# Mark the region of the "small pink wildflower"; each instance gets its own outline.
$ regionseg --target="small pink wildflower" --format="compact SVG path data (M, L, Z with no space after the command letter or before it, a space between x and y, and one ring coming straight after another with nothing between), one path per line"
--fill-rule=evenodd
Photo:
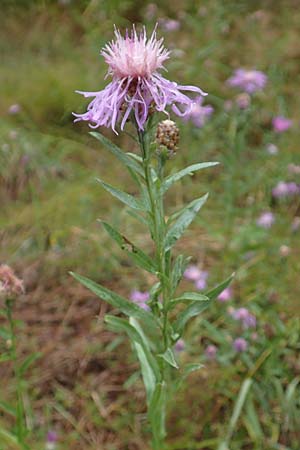
M276 116L278 117L274 117L272 121L272 125L275 132L280 133L282 133L292 127L293 121L282 116Z
M210 274L206 271L201 271L200 275L196 281L195 282L195 287L199 290L204 290L207 286L207 279L209 275Z
M193 101L182 92L188 91L197 93L201 95L206 95L200 88L192 86L183 86L168 80L160 74L159 70L164 69L164 63L169 57L169 52L163 45L163 39L157 40L155 28L148 40L145 27L139 35L133 26L131 33L126 32L125 38L121 36L119 30L115 29L115 40L105 46L101 53L109 67L107 75L112 77L112 81L100 92L88 92L76 91L86 97L94 97L84 114L73 114L78 118L74 121L88 121L91 128L97 128L101 126L110 127L116 132L116 123L121 122L121 130L123 130L127 120L133 115L139 129L143 130L151 110L167 113L166 109L169 105L174 113L183 117L189 113L193 106Z
M10 266L9 266L5 264L1 264L0 267L0 296L2 295L1 294L8 297L11 296L15 296L24 293L24 286L23 281L16 276Z
M283 198L288 197L299 194L300 192L300 187L297 183L293 182L287 182L281 181L273 188L272 192L272 196L275 198Z
M8 110L9 114L14 115L15 115L21 112L21 106L18 104L12 104L9 108Z
M180 21L174 19L167 18L159 20L159 23L162 27L165 32L169 32L176 31L180 29Z
M248 347L248 345L247 341L243 338L239 337L240 338L236 338L233 342L233 347L235 351L239 353L242 352L246 351Z
M221 302L226 302L232 299L232 291L231 287L227 287L218 295L217 299Z
M211 344L207 346L205 350L205 355L207 359L211 360L215 360L217 352L217 347L215 345Z
M130 295L130 299L135 303L141 307L143 309L148 310L149 308L149 306L147 304L148 299L149 301L150 296L149 292L145 291L146 292L135 290L133 290Z
M249 312L247 308L242 307L235 310L233 310L232 314L231 314L234 319L240 321L245 329L251 328L255 328L256 326L256 317L252 314Z
M263 72L255 70L245 70L247 69L236 69L232 77L227 80L227 84L232 87L237 87L249 94L252 94L263 89L267 81L267 76Z
M189 266L188 266L184 273L184 277L188 280L192 281L196 281L200 276L201 278L201 270L195 265L191 265Z
M269 229L273 225L275 221L275 217L273 213L271 212L265 211L267 212L263 212L259 217L256 222L257 225L266 229Z
M183 339L179 339L176 343L175 345L175 349L177 352L181 352L185 350L185 341Z
M206 105L204 106L202 105L203 101L203 97L199 96L195 100L190 112L186 115L184 119L192 121L195 126L199 128L202 128L207 120L209 119L212 114L214 110L214 108L210 105Z
M269 143L268 145L267 143L266 150L269 155L274 155L278 154L278 148L275 144Z

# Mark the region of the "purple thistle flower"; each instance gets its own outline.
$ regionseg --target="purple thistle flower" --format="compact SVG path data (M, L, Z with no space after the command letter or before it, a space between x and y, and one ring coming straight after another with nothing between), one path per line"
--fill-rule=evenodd
M218 295L217 299L221 302L226 302L232 299L232 291L231 287L227 287Z
M210 274L206 271L200 271L200 274L198 278L195 282L195 287L199 290L204 290L207 286L207 279L209 275Z
M255 328L256 326L256 317L248 311L248 309L242 307L232 311L231 314L234 319L240 321L245 329L251 328Z
M295 195L300 193L300 187L297 183L293 182L286 182L280 181L275 187L272 191L272 196L275 198L283 198Z
M195 265L191 265L189 266L188 266L184 273L184 277L189 280L192 281L196 281L200 276L201 278L201 270Z
M275 217L273 213L272 212L268 212L266 211L260 215L256 222L257 225L266 229L269 229L273 225L275 221Z
M137 290L133 290L130 295L130 299L139 306L143 309L148 310L149 308L148 304L147 306L147 301L149 300L150 296L149 292L145 291L145 292Z
M203 101L203 97L199 96L195 100L189 113L185 115L184 119L187 120L191 120L196 127L201 128L202 128L207 120L212 114L214 110L214 108L210 105L208 105L202 106Z
M14 115L19 113L20 111L21 113L21 106L18 104L12 104L9 108L8 110L9 114Z
M211 344L207 346L205 350L205 355L207 359L211 360L215 360L217 352L217 347L215 345Z
M276 116L278 117L274 117L272 121L272 125L275 132L280 133L281 133L287 130L292 126L293 122L293 121L282 116Z
M180 29L180 21L173 19L166 18L164 19L159 20L159 23L162 27L165 32L169 32L176 31Z
M263 89L267 81L267 77L262 71L252 70L238 69L234 71L234 75L227 80L227 84L232 87L237 87L243 90L249 94L252 94Z
M247 341L243 338L239 337L234 340L232 346L233 344L233 349L237 352L243 352L247 350L248 346L248 345Z
M109 67L107 76L112 76L112 81L100 92L89 92L75 91L87 97L94 97L84 114L73 114L78 118L74 121L88 121L91 128L97 128L101 126L110 127L116 132L116 123L121 122L122 131L130 115L134 115L137 125L141 131L148 118L150 108L167 114L166 107L171 106L173 113L183 117L191 111L194 102L182 92L188 91L197 93L201 95L206 95L201 89L193 86L183 86L168 80L161 75L158 70L164 68L163 64L169 57L169 51L163 47L163 39L156 40L156 27L148 40L145 29L138 35L134 26L130 35L127 31L125 38L121 36L119 30L115 29L115 40L105 46L101 53Z
M56 432L54 431L50 431L47 433L46 444L46 450L53 450L55 449L58 438L58 436Z
M181 352L185 350L185 343L183 339L180 339L176 342L175 347L176 352Z

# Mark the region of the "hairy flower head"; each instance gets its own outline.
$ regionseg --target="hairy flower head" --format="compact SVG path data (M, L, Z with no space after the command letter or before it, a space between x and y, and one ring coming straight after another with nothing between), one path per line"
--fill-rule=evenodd
M134 116L136 122L139 129L142 131L150 113L154 110L168 114L166 108L170 105L174 113L180 116L184 116L190 112L193 106L193 101L181 91L189 91L202 95L206 95L201 89L193 86L182 86L163 77L159 71L164 68L163 64L169 57L169 52L163 45L163 39L158 40L156 34L156 27L148 40L145 28L138 34L133 26L131 33L127 32L124 38L116 28L115 31L115 39L104 47L101 53L109 67L107 76L112 76L112 81L100 92L88 92L76 91L86 97L95 97L88 106L87 112L80 114L74 114L77 121L83 120L88 122L93 129L101 126L110 127L116 132L116 124L120 122L122 131L130 116Z

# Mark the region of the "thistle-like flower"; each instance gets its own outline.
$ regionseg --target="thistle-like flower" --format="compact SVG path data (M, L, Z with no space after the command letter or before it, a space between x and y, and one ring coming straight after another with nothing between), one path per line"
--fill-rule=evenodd
M111 127L116 133L116 123L121 122L122 131L127 121L132 114L140 130L142 131L152 109L169 114L165 110L169 105L175 114L182 116L189 114L193 106L193 101L181 91L190 91L202 95L206 95L200 88L192 86L182 86L165 78L159 73L159 69L164 69L164 63L169 57L169 52L163 45L163 39L158 40L156 36L156 27L148 40L145 27L139 35L134 26L131 33L126 32L125 38L121 36L119 30L115 29L115 40L108 44L102 49L101 53L109 67L107 76L112 76L112 81L100 92L89 92L75 91L87 97L94 97L84 114L73 114L77 117L75 121L85 120L89 122L90 127L95 128L100 126Z

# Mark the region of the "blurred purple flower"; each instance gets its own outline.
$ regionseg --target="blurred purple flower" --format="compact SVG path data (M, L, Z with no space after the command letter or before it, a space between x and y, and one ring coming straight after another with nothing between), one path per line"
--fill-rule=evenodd
M231 287L227 287L218 295L217 299L221 302L226 302L232 299L232 289Z
M163 45L163 39L158 40L155 28L150 38L147 38L146 29L138 34L133 26L131 33L127 32L124 38L116 28L115 30L115 40L105 46L101 53L109 67L108 74L113 80L102 90L98 92L88 92L76 91L86 97L94 97L84 114L75 114L75 121L88 121L91 128L96 128L103 126L110 128L115 132L117 123L121 122L120 126L122 131L130 116L134 116L138 128L142 131L149 116L149 110L154 110L168 114L166 109L169 105L174 113L182 117L190 113L194 102L184 92L189 91L201 95L206 95L200 88L192 86L182 86L163 77L159 71L164 68L164 63L169 57L169 52Z
M183 339L180 339L176 342L175 347L176 352L181 352L185 350L185 343Z
M147 304L148 299L149 301L150 296L149 292L145 291L133 290L130 295L130 299L139 306L143 309L148 310L149 308L149 306Z
M201 275L201 270L195 265L191 265L189 266L188 266L184 273L184 277L189 280L192 281L194 281L198 279Z
M282 198L295 195L300 193L300 187L297 183L293 182L285 182L281 181L273 188L272 192L272 196L276 198Z
M203 100L204 99L200 96L195 99L193 104L189 113L185 115L184 120L188 121L188 120L192 121L195 126L199 128L203 127L205 123L210 117L215 109L210 105L208 105L202 106Z
M243 110L248 108L250 106L251 102L251 98L249 94L247 93L241 93L243 94L239 94L236 98L236 103L239 108Z
M240 338L236 338L233 342L233 349L237 352L243 352L247 350L248 346L248 345L247 341L243 338L239 337Z
M267 81L267 76L263 72L255 70L237 69L231 77L227 80L227 84L233 87L237 87L243 90L249 94L252 94L258 91L263 89Z
M207 359L211 360L215 360L217 352L217 347L215 345L211 344L207 346L205 350L205 355Z
M231 314L234 319L240 321L245 329L251 328L255 328L256 326L256 317L252 314L251 314L247 308L242 307L235 310L233 310Z
M21 106L18 104L12 104L9 108L8 110L9 114L13 115L18 114L21 110Z
M210 274L206 271L201 271L199 276L197 280L195 282L195 287L199 290L204 290L207 286L207 279L209 275Z
M278 152L278 147L275 145L271 143L269 143L268 145L267 143L266 149L267 153L269 153L271 155L276 155Z
M56 444L58 439L58 436L56 432L54 431L50 431L47 433L46 444L46 450L53 450L56 448Z
M275 221L275 217L273 213L271 212L265 211L267 212L263 212L259 217L256 222L257 225L266 229L269 229L273 225Z
M180 29L180 22L177 20L167 18L159 20L159 23L162 27L165 32L169 32L176 31Z
M274 117L272 121L272 125L275 132L279 133L283 132L287 130L292 126L293 122L293 121L282 116L276 116L278 117Z
M300 216L299 218L298 216L294 218L291 226L291 230L294 232L296 232L300 227Z

